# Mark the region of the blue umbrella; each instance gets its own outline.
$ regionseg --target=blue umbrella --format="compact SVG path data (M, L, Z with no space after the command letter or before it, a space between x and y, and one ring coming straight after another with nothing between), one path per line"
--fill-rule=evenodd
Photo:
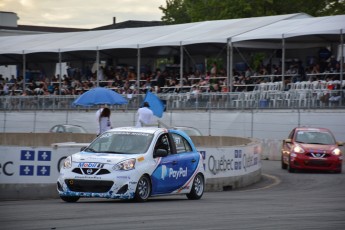
M122 95L110 89L105 88L101 87L98 87L91 89L79 96L73 103L73 105L89 106L96 105L104 104L111 105L118 105L127 104L128 102Z

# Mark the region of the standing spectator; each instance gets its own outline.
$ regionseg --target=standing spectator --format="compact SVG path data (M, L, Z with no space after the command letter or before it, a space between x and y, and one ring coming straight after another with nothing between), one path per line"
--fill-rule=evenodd
M102 112L102 111L105 107L105 105L100 105L100 107L96 112L96 121L98 122L100 118L100 116Z
M212 67L210 71L211 75L211 77L216 77L217 73L217 66L215 62L212 64Z
M112 126L110 119L111 112L109 108L106 107L105 109L104 107L100 115L99 120L99 131L97 135L97 136L108 130L109 130L113 127Z
M164 75L160 73L162 72L161 71L157 71L156 79L157 81L157 86L160 87L160 88L165 86L166 84L166 80Z
M148 102L144 102L143 107L138 109L137 114L137 120L136 127L142 127L146 125L152 124L153 120L153 118L154 114L153 114L152 110L149 109L150 106Z

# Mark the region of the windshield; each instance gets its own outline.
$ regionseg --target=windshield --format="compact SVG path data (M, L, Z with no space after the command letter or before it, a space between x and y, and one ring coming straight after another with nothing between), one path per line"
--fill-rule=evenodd
M296 142L310 144L317 144L330 145L334 145L335 143L335 141L333 137L330 133L326 132L314 132L298 131L296 138Z
M149 147L152 141L153 134L133 132L111 132L103 134L91 143L84 151L88 152L103 153L126 154L130 154L145 153Z

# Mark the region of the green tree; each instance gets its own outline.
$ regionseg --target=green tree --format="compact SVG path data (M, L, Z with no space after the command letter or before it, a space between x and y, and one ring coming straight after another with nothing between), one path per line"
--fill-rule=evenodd
M265 16L286 14L299 13L303 12L312 16L321 16L345 14L345 0L264 0L167 0L167 5L165 9L162 5L160 8L163 12L162 20L168 23L173 24L192 22L212 20L243 18Z
M184 4L184 0L166 0L166 7L160 6L159 8L163 13L164 15L161 20L168 24L178 24L191 22L189 15L187 14L186 5Z

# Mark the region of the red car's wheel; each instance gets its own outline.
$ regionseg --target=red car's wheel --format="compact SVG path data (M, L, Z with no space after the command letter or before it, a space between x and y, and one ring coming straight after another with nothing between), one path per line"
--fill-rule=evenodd
M284 162L283 157L282 155L281 160L281 168L283 169L287 169L288 165Z
M295 170L292 166L292 163L289 155L289 161L288 168L288 172L292 173L296 171Z

